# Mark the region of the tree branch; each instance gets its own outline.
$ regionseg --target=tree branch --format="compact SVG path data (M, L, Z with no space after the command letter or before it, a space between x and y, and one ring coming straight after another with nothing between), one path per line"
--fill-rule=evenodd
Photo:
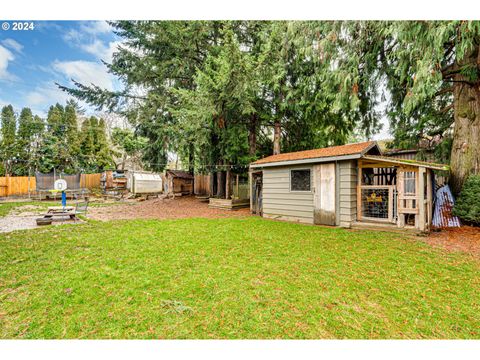
M444 88L439 91L435 94L435 96L439 96L444 94L453 92L453 86L449 86L449 87Z
M443 114L454 108L454 104L453 103L441 109L440 112L441 113Z

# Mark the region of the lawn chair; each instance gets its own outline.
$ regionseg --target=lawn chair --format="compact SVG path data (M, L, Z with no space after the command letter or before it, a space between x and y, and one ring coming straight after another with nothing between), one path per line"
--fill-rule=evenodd
M76 203L74 213L74 221L78 220L77 215L82 214L86 215L87 214L88 204L88 200L83 200L85 201L78 202Z

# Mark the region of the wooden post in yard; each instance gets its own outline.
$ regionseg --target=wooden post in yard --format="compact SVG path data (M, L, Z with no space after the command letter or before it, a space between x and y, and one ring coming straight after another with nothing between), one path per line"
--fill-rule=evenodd
M420 231L425 231L425 198L424 194L425 190L425 182L424 175L426 171L425 167L419 167L418 176L418 180L417 201L418 205L417 206L419 211L418 212L418 227Z
M28 173L27 183L28 181L28 197L30 200L30 170Z
M429 230L431 225L432 217L432 170L430 169L426 169L427 173L427 177L426 181L427 181L426 187L427 191L426 198L426 207L427 217L426 215L427 220L426 225L426 229Z
M250 203L250 213L252 213L253 205L253 191L252 176L252 172L251 168L249 168L248 177L249 189L248 191Z
M239 196L239 176L237 173L236 178L236 194L237 198L241 198Z
M362 195L361 191L362 179L362 161L358 159L357 164L358 169L357 178L357 221L361 221L362 219Z

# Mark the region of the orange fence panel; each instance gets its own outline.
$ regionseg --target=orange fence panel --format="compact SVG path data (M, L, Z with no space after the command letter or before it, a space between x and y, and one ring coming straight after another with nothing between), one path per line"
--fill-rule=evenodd
M80 185L83 188L93 189L94 188L99 188L100 186L101 173L97 173L95 174L81 174Z

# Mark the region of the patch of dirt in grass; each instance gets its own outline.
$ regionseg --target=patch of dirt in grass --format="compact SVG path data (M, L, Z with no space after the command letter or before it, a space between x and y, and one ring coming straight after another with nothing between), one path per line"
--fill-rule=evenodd
M234 211L208 208L208 203L202 202L192 196L186 197L178 197L174 199L155 199L139 202L135 204L124 204L102 207L90 208L87 216L92 219L104 221L124 219L169 219L190 218L194 217L209 218L245 217L250 215L249 208Z
M10 215L14 215L27 216L34 215L45 212L45 207L40 206L36 205L24 205L16 208L10 212Z
M451 251L458 251L470 254L480 259L480 227L463 226L459 228L445 228L438 232L433 232L424 240L429 244L435 247L439 247Z

